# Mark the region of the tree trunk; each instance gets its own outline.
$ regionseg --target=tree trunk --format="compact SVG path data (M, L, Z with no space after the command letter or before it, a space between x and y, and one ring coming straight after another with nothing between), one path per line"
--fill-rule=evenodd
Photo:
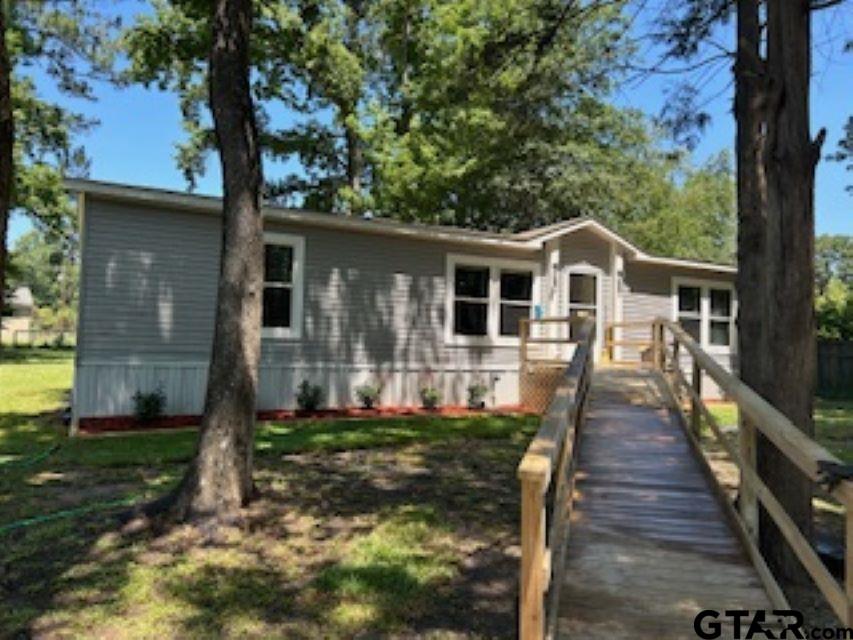
M735 103L737 167L738 267L736 286L738 298L738 367L740 378L758 393L766 397L765 355L767 351L765 288L767 278L765 256L766 214L766 184L763 161L764 135L764 62L760 56L761 36L759 10L760 0L737 0L737 44L735 70ZM739 498L750 529L759 528L762 516L755 517L756 496L743 488ZM741 415L741 429L747 437L742 441L751 445L742 452L749 462L756 453L756 447L748 434L754 434L759 441L764 437Z
M363 161L361 143L353 122L354 118L351 114L345 118L345 130L347 161L347 184L353 196L360 197L362 188L361 182L363 169ZM349 214L355 213L350 206L348 210Z
M771 379L763 390L765 397L807 435L814 435L812 415L816 365L814 306L814 175L823 133L814 144L809 134L810 9L808 0L787 0L767 3L767 64L768 80L765 163L767 182L767 215L765 252L768 278L765 285L766 333L770 347L764 352ZM761 440L758 450L759 472L796 524L809 537L811 532L812 483L770 443ZM781 534L768 517L763 517L760 542L762 550L779 577L788 582L803 583L807 578L805 572Z
M11 77L12 69L6 42L6 21L5 8L10 6L3 2L0 6L0 316L5 302L6 289L7 245L8 227L12 197L14 169L13 162L14 134L14 125L11 95Z
M179 519L234 520L253 494L252 467L260 336L264 246L259 201L261 170L254 110L249 85L249 43L252 21L252 0L215 0L212 47L210 56L209 95L223 175L223 234L215 329L207 390L196 455L174 497L173 510Z
M739 303L738 324L738 346L740 378L760 394L764 386L762 365L766 351L764 344L766 334L762 323L765 314L764 293L766 273L764 238L766 226L766 185L763 167L763 73L760 47L759 0L739 0L737 8L737 46L735 95L738 225L738 271L736 283Z

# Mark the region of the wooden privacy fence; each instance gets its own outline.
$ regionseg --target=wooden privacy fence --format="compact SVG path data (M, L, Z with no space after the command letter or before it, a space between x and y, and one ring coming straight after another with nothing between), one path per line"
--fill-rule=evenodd
M728 499L723 500L736 530L761 577L774 604L787 609L784 595L777 585L758 548L759 519L758 510L760 504L782 533L787 542L841 622L847 626L853 625L853 500L853 483L842 480L831 489L831 494L845 507L846 515L845 584L841 584L833 577L812 546L756 471L756 433L760 432L812 482L823 482L825 469L841 464L838 459L796 427L789 419L719 364L698 346L692 338L676 323L659 317L652 325L655 367L661 370L675 405L680 412L700 461L707 462L698 445L698 437L703 419L740 471L738 511ZM737 447L728 441L701 397L702 372L713 379L738 406L740 418ZM688 353L693 365L689 382L681 367L681 354ZM716 483L716 489L722 497L725 493L708 466L708 474ZM682 392L688 401L686 408L682 402Z
M587 318L576 333L577 344L568 367L561 370L561 376L539 429L517 468L521 489L521 571L519 617L519 634L522 640L529 640L552 636L556 627L560 580L565 562L566 545L572 502L579 439L593 366L592 358L594 321Z
M853 341L819 340L817 350L817 386L819 395L836 395L853 396Z

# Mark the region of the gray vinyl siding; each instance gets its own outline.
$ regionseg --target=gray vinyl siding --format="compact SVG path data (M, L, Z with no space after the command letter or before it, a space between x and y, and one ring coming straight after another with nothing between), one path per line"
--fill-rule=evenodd
M207 359L210 348L219 264L218 249L220 241L216 218L202 214L176 211L138 210L107 202L90 202L86 210L81 281L83 293L78 352L78 361L144 358L187 359Z
M305 240L305 262L303 334L301 339L263 339L262 362L268 364L348 363L370 365L389 364L430 366L451 363L515 363L516 347L458 347L445 344L446 254L451 253L540 261L539 254L501 251L499 255L449 244L269 223L266 230L302 236ZM114 203L94 201L88 205L82 280L86 292L80 361L137 359L208 359L212 339L220 245L218 218L210 214L135 208Z
M302 236L305 242L304 312L301 339L263 339L259 386L259 409L293 407L293 389L303 379L311 379L325 386L330 405L352 403L354 382L381 375L388 385L389 403L417 404L417 388L435 375L451 395L446 402L464 402L465 389L471 378L483 374L497 391L495 403L512 404L518 355L517 346L457 346L444 343L447 253L531 261L541 265L541 252L482 249L460 244L325 229L289 223L268 222L266 230ZM84 222L83 289L75 398L83 416L127 413L133 392L161 386L166 390L169 413L197 413L201 409L214 323L220 240L219 217L206 213L146 207L89 198Z

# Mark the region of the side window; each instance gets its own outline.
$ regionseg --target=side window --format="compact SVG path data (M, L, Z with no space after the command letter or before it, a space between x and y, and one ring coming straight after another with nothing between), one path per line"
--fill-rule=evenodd
M264 257L264 276L262 304L262 336L270 338L297 338L301 337L304 257L304 238L296 236L270 232L265 234Z
M292 310L293 294L293 247L275 244L265 244L262 326L266 328L291 328L293 316Z
M685 286L683 285L678 287L678 322L684 329L695 341L701 345L701 327L702 323L701 300L701 288L696 286Z
M489 287L490 271L488 267L456 265L454 279L454 307L453 311L454 325L454 333L458 335L475 336L488 336Z
M730 289L720 289L710 288L709 293L710 303L709 308L709 344L715 346L731 346L734 320L733 315L732 293Z

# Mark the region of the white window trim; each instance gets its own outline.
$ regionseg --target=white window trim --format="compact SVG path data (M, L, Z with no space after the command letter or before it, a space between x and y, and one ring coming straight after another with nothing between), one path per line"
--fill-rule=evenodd
M533 284L531 306L531 317L537 306L541 305L541 266L538 262L512 259L501 259L477 255L448 253L446 259L445 343L454 346L502 346L517 347L521 340L516 336L500 336L500 273L501 269L531 271L533 275ZM487 326L487 336L474 336L458 335L454 333L455 269L457 265L489 268L489 280Z
M596 275L596 298L595 313L596 317L595 324L596 333L595 337L596 343L594 354L596 358L603 348L603 338L605 306L603 298L603 282L605 273L602 268L586 263L578 263L565 266L563 281L563 289L565 293L562 315L569 318L571 304L570 300L571 296L570 286L572 274L587 275Z
M730 282L684 277L672 277L672 321L677 322L679 317L678 300L678 287L683 286L695 287L700 289L700 328L701 346L707 353L724 354L730 354L736 352L737 338L737 326L738 304L734 283ZM710 324L711 320L710 307L710 289L721 289L730 291L732 304L731 311L732 332L730 346L710 345Z
M285 339L300 339L302 335L303 317L304 283L304 267L305 241L304 237L295 235L275 232L264 232L264 245L272 244L291 247L293 251L292 280L291 291L291 327L262 327L262 338Z

